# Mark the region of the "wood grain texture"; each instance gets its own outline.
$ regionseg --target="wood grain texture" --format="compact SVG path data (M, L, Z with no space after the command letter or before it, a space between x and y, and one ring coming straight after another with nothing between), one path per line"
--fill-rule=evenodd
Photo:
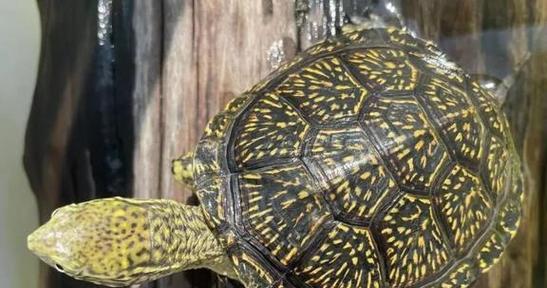
M151 136L161 141L159 172L159 196L196 204L191 192L180 184L175 183L170 173L171 160L188 151L192 151L209 119L223 108L229 100L243 92L268 74L272 69L272 64L268 59L268 53L272 47L280 46L285 57L295 56L296 27L294 20L294 5L289 1L255 1L251 2L233 1L191 1L169 0L163 2L163 26L161 90L160 127ZM188 280L178 274L159 281L160 287L187 287L194 286L207 287L213 278L203 271L196 273L186 273Z
M41 220L46 221L53 209L63 204L116 195L131 195L142 198L169 198L196 204L192 192L174 181L170 174L171 159L192 150L208 120L230 100L266 76L281 59L290 59L299 51L335 32L352 13L362 13L364 0L302 0L292 1L270 0L209 0L115 1L112 10L112 50L97 45L97 3L60 0L38 1L42 18L43 41L39 77L26 135L25 166L31 185L39 200ZM547 0L422 0L418 1L401 1L404 18L409 27L423 37L438 42L442 50L471 73L505 77L527 52L531 53L530 61L525 65L505 105L517 144L525 162L527 200L521 229L501 262L479 280L474 287L547 287L547 197L545 160L547 111L544 94L547 89ZM233 285L203 270L175 275L145 286L163 288L186 287L227 287ZM99 287L66 278L43 268L41 287Z
M132 189L135 197L144 198L156 198L161 196L161 160L163 139L162 138L162 93L161 89L162 49L162 23L162 7L161 2L153 1L138 0L133 2L134 7L131 20L135 35L134 40L134 88L132 92L133 104L132 110L135 139L135 146L133 156L133 185Z

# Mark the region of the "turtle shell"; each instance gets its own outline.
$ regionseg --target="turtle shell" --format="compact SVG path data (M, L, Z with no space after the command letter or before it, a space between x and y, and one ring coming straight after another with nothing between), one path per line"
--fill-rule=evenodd
M210 226L219 236L233 262L242 281L249 287L462 287L473 282L477 275L495 263L516 231L520 217L522 194L520 163L512 142L506 119L496 102L457 66L447 60L434 45L396 29L374 29L347 33L311 47L232 102L210 121L195 152L194 172L198 197L207 213Z

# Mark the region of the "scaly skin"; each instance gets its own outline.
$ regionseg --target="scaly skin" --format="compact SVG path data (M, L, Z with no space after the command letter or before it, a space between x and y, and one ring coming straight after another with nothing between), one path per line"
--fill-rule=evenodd
M221 274L236 278L232 265L226 255L224 249L206 224L201 207L190 206L169 200L146 200L128 199L116 197L69 205L56 210L49 221L28 237L28 247L46 263L75 278L109 286L126 286L156 279L178 271L203 267L211 269Z

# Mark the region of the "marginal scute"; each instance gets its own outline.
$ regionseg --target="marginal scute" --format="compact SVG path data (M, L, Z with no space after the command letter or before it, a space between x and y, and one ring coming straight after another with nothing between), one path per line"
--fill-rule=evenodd
M196 192L197 196L201 199L200 203L206 210L211 212L204 214L209 223L213 227L210 227L214 229L218 228L221 224L225 222L225 209L224 211L225 203L225 196L230 192L229 177L220 177L216 176L209 180L210 182L204 185L200 185L200 188Z
M348 65L349 70L362 82L372 86L372 89L390 92L411 92L416 88L418 77L418 71L406 57L406 53L400 50L384 48L369 48L371 49L361 50L342 55L344 60Z
M405 194L380 218L378 230L382 238L381 247L386 247L385 255L387 256L388 276L390 287L406 287L415 284L428 275L432 275L440 271L449 261L448 246L442 235L439 225L435 219L431 201L427 198L417 197L410 194Z
M500 234L500 236L503 236L504 243L508 243L515 235L519 226L522 210L522 203L521 199L517 197L513 197L505 202L499 213L497 230Z
M293 287L293 285L289 283L289 281L285 278L281 278L272 285L271 284L271 288L284 288Z
M228 113L232 114L232 115L239 112L247 103L253 99L253 95L252 94L244 93L243 95L233 98L226 106L225 111Z
M509 168L511 172L510 178L505 187L507 195L505 196L505 200L499 209L497 222L498 224L496 228L504 243L508 243L515 235L519 226L522 215L523 189L523 179L518 160L514 160L508 163Z
M253 106L249 108L249 112L239 125L241 129L235 140L235 159L239 167L246 167L256 163L282 158L292 158L298 156L305 135L309 125L301 118L296 110L288 104L281 100L279 96L273 93L269 93L259 99Z
M446 222L451 235L452 244L460 254L468 252L469 245L473 243L488 225L490 223L494 206L481 184L480 180L469 171L459 165L455 165L441 183L437 190L437 198L439 203L441 214Z
M311 178L302 164L297 162L286 165L268 168L263 170L242 172L238 178L239 182L242 213L244 224L249 233L271 252L282 264L287 265L303 252L303 248L312 240L315 233L330 216L329 212Z
M478 169L483 151L481 145L483 141L483 128L475 109L466 99L464 91L445 81L438 78L431 78L424 86L422 92L417 95L418 98L430 115L432 115L431 119L443 133L440 134L443 138L449 149L459 162L464 162L468 168Z
M313 165L319 168L325 176L327 181L324 185L327 190L326 196L330 203L335 208L342 218L360 222L370 221L373 215L379 210L383 203L394 197L399 191L395 181L382 163L380 157L375 151L360 128L340 128L336 129L323 130L318 133L306 159Z
M327 39L324 41L316 44L307 49L306 52L309 55L314 55L322 53L326 53L331 52L343 46L343 43L340 42L332 39Z
M468 287L473 284L476 278L479 273L477 266L474 261L467 260L462 262L455 267L452 271L440 285L441 288L461 288Z
M427 74L433 77L449 81L454 85L460 87L464 86L465 75L464 71L453 62L448 59L446 55L441 53L437 54L431 54L420 51L410 51L408 54L409 61L419 68L419 69L423 74Z
M385 30L388 37L385 36L391 43L411 51L412 52L419 51L426 54L431 55L439 55L443 53L435 46L433 42L423 40L415 37L407 30L403 30L391 27Z
M487 238L487 241L481 245L481 248L477 256L478 265L481 273L488 271L500 258L504 250L506 245L504 245L502 237L496 232L492 232L489 238Z
M380 261L377 255L377 251L370 231L364 228L347 225L339 222L327 235L324 240L311 249L315 250L304 259L300 261L298 266L294 269L296 274L308 284L312 287L338 287L351 288L356 287L379 288L382 280L381 275Z
M228 127L232 120L229 114L225 113L226 112L221 112L214 116L209 122L204 131L204 137L209 138L222 139L225 134Z
M434 134L432 128L425 115L416 101L410 98L381 98L365 106L364 125L373 135L390 167L390 169L398 179L402 186L411 190L423 193L431 186L435 176L437 175L448 155Z
M308 117L315 122L321 124L333 124L351 120L356 121L363 102L367 96L367 92L346 72L339 59L335 57L327 57L306 66L302 70L292 74L277 88L277 94L287 99L291 102Z
M386 42L380 30L372 29L365 29L365 30L353 27L357 29L346 29L339 37L340 41L346 44L357 45L371 45L369 46L378 45L385 45ZM348 25L343 28L349 27Z
M198 187L208 185L200 184L206 182L212 177L220 174L221 163L222 142L214 140L201 138L202 139L198 144L196 148L194 162L193 170L194 180Z
M300 54L299 54L281 64L276 71L276 73L283 73L300 63L303 59L302 55Z
M260 260L256 259L257 258L247 252L245 247L239 247L230 250L229 253L240 281L246 285L246 287L270 287L270 284L274 282L275 280L274 276L269 273L264 267Z

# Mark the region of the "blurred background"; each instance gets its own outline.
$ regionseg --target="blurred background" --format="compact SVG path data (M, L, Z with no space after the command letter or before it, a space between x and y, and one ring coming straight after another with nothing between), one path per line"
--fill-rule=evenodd
M24 145L24 134L29 113L36 79L40 46L40 25L37 4L33 1L18 1L0 0L0 140L0 287L29 288L37 287L38 281L38 260L26 248L26 235L38 225L38 212L34 195L31 190L23 168L22 158Z
M0 156L0 287L78 288L99 286L73 280L42 265L25 249L25 237L40 222L47 221L51 212L59 206L101 197L119 196L149 198L169 198L188 203L197 203L193 194L174 182L170 174L170 161L196 144L207 121L231 99L256 83L282 63L313 44L337 33L346 22L361 18L374 0L267 0L255 1L233 0L94 0L20 0L16 1L0 0ZM527 199L521 229L499 265L480 278L474 287L547 287L547 203L545 180L547 173L545 162L547 114L545 94L547 90L547 0L395 0L386 2L400 11L407 26L419 36L436 42L447 55L470 73L501 79L511 73L528 53L531 57L521 68L504 108L510 120L519 151L525 163ZM203 270L182 273L142 286L155 288L228 287L236 285Z

